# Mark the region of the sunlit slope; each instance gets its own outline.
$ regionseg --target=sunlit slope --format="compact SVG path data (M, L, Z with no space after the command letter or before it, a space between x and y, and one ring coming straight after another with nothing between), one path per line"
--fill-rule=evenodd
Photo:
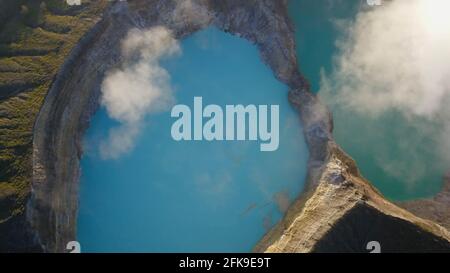
M36 1L28 0L0 0L0 148L0 229L16 216L23 215L25 203L30 191L32 140L32 128L37 114L47 92L58 69L68 54L80 38L94 23L107 1L84 1L82 7L68 7L63 1L51 0ZM4 240L3 236L9 236L0 231L0 244Z

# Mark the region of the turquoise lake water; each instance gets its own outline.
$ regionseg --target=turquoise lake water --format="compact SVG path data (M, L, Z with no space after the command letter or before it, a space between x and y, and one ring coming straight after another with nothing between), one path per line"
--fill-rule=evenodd
M377 118L368 117L338 106L333 106L332 110L334 118L334 136L336 140L356 161L363 175L367 178L388 198L394 200L406 200L432 196L440 190L442 185L442 177L449 168L438 155L436 146L432 136L439 133L442 128L426 121L417 119L411 120L394 111L389 111ZM297 54L301 71L311 83L312 91L316 92L320 90L320 74L321 68L328 74L333 71L333 58L338 52L335 42L343 34L336 26L336 22L344 20L351 22L362 9L367 8L366 0L289 0L289 13L296 29ZM417 128L427 128L427 134L418 133Z
M339 20L352 20L366 0L289 0L289 15L296 29L295 36L297 53L300 70L310 83L313 92L317 92L320 88L320 73L321 69L328 73L332 70L332 57L337 51L335 41L340 36L335 23Z
M308 154L298 115L288 103L286 86L275 79L270 69L261 62L257 48L247 41L211 28L194 34L181 42L183 52L181 56L163 62L170 75L175 90L176 104L186 104L192 108L194 96L203 96L203 104L244 104L269 105L278 104L280 108L280 141L278 150L273 152L260 152L260 141L187 141L175 142L171 136L171 126L175 119L170 117L170 111L148 116L143 130L132 152L115 160L102 160L97 149L100 140L105 139L109 129L117 125L102 108L95 114L85 137L85 153L81 162L82 169L77 237L84 252L249 252L270 227L280 220L286 203L294 200L303 188Z

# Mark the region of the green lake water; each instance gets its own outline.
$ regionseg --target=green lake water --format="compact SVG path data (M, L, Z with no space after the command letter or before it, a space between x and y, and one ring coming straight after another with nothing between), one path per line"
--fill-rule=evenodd
M440 133L441 128L424 120L410 120L395 111L389 111L376 118L358 114L333 105L332 110L334 118L334 137L338 144L355 159L363 175L367 178L388 198L394 200L406 200L432 196L441 190L443 176L449 167L443 161L433 140L434 135ZM333 1L325 0L289 0L289 13L296 30L295 34L300 70L310 82L313 92L318 92L320 88L321 70L328 74L333 71L333 59L338 52L336 41L343 34L335 25L344 22L351 22L362 9L367 8L366 1L356 0ZM426 134L419 133L417 128L426 128Z

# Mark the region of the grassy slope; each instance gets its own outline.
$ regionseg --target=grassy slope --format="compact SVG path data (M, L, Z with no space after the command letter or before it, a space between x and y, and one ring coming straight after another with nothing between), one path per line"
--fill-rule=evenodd
M94 19L99 15L107 4L107 0L84 0L82 7L67 7L62 0L0 0L1 9L6 12L0 13L0 224L15 216L20 215L24 212L25 204L30 192L30 183L32 172L31 158L32 154L32 128L45 96L58 69L79 39L94 23Z

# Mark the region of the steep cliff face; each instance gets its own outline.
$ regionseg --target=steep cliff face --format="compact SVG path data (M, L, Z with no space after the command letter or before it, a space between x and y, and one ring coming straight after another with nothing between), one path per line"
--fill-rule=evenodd
M380 242L382 252L450 252L450 233L444 228L433 222L419 218L387 201L359 174L353 161L334 144L330 143L330 157L324 165L322 174L317 185L306 197L299 199L297 204L291 207L285 218L278 227L266 236L255 249L256 251L277 252L368 252L366 246L371 241Z
M290 209L282 222L266 235L255 250L260 251L290 252L326 250L334 239L333 230L350 221L341 219L357 219L353 222L366 221L366 217L380 219L400 225L408 225L412 231L419 231L434 239L419 244L433 249L447 246L450 237L445 229L431 222L420 219L388 202L360 176L353 161L338 148L332 138L332 121L328 110L309 91L308 86L298 71L292 27L287 16L286 1L268 0L230 1L210 0L187 1L188 5L180 5L180 1L157 0L136 0L114 3L107 9L99 22L85 36L75 49L60 71L48 94L35 124L33 144L33 178L32 197L28 203L27 218L43 250L51 252L63 252L67 242L75 239L78 198L79 162L82 153L81 140L90 118L97 108L101 82L107 70L121 63L120 42L131 28L146 28L158 25L166 26L180 39L206 26L214 25L223 30L248 39L258 46L262 58L270 67L278 79L286 83L292 90L289 95L290 102L300 113L310 153L307 189ZM367 227L357 225L353 227L363 234ZM361 207L371 213L357 213Z
M327 252L369 252L372 248L367 248L369 242L375 241L380 243L380 251L387 253L406 253L411 252L415 253L420 252L426 253L443 252L448 252L450 247L449 241L436 235L436 233L430 232L424 229L417 228L417 225L410 222L409 217L405 218L395 215L380 213L379 208L366 203L362 203L356 205L335 223L332 229L323 236L312 248L312 252L326 253Z
M26 219L26 205L30 195L32 171L33 126L48 91L58 70L77 42L95 23L95 19L99 16L107 1L83 0L83 7L72 7L65 5L64 1L44 0L5 0L0 2L0 252L13 251L37 251L39 247Z

